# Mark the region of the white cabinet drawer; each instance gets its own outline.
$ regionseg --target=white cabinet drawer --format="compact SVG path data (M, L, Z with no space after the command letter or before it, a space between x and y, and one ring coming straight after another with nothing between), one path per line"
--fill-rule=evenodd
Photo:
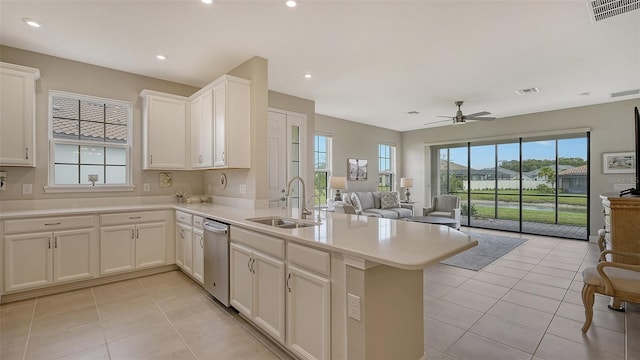
M325 275L330 275L330 256L329 252L323 251L292 243L287 243L287 255L289 262L298 266L312 270Z
M284 240L233 226L230 231L231 241L242 243L267 254L275 256L282 259L284 258Z
M191 214L180 211L176 211L175 218L176 216L176 222L178 222L190 225L192 224L192 216Z
M100 225L103 226L125 224L132 224L165 221L165 215L164 211L147 211L145 212L114 213L108 214L100 215Z
M203 226L204 218L200 216L194 215L193 216L193 226L200 229L203 229Z
M86 215L84 216L52 217L46 218L27 219L17 220L9 220L5 222L5 234L18 233L48 231L54 231L66 229L75 229L90 228L95 226L95 216Z

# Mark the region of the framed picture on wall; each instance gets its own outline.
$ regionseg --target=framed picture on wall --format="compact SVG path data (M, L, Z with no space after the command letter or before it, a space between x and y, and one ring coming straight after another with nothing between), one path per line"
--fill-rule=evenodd
M348 159L347 180L352 181L363 180L367 180L367 170L368 160Z
M613 174L634 173L636 164L635 163L635 157L634 152L622 152L618 153L603 153L603 173L608 174Z

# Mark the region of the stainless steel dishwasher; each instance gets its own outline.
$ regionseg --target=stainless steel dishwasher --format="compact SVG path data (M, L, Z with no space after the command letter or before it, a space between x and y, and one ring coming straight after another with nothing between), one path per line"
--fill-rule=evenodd
M215 221L210 219L206 219L203 226L204 228L204 288L219 301L229 307L229 225Z

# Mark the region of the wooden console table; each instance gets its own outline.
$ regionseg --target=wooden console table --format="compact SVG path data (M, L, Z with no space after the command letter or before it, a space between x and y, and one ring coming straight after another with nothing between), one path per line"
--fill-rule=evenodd
M606 244L607 249L622 251L627 252L640 253L640 196L628 196L620 197L618 193L606 193L599 196L601 197L603 205L605 218ZM633 264L640 264L640 261L636 261L632 259L614 256L613 260L619 262Z

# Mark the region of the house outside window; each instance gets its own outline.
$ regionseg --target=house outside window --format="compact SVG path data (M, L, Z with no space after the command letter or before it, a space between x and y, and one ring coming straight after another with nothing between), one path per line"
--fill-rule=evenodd
M50 91L49 96L50 117L49 126L49 186L45 187L45 192L76 191L133 191L131 184L130 156L131 148L131 103L55 91Z
M329 177L331 173L331 151L332 139L330 136L322 135L314 135L314 194L318 196L318 199L315 199L315 206L319 206L327 203L328 188L329 182Z
M395 163L396 149L394 145L384 144L379 144L378 151L379 177L378 175L378 191L393 191L395 188Z

